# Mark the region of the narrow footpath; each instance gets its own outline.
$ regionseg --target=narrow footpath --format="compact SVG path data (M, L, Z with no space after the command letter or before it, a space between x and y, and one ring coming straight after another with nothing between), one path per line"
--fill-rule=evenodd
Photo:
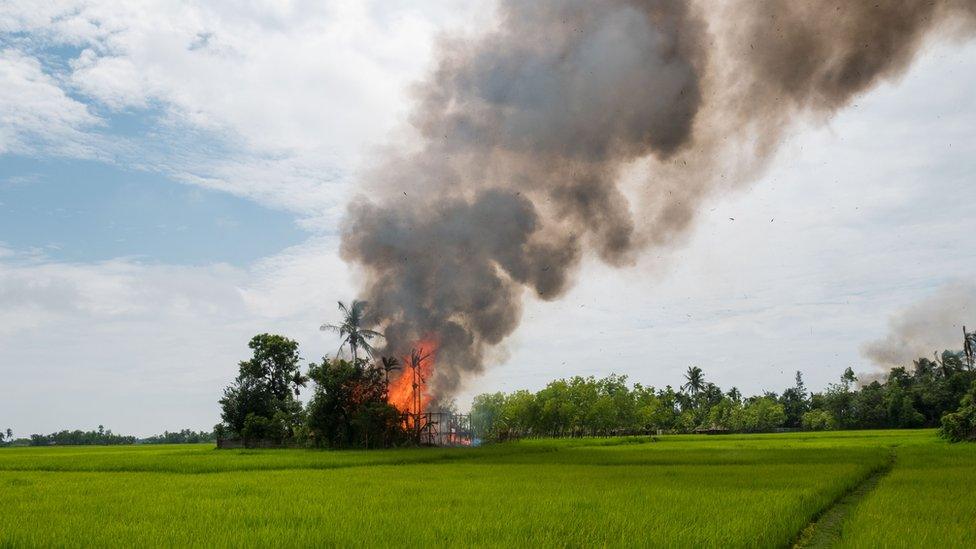
M877 487L878 483L891 471L895 461L895 456L893 451L887 464L877 471L867 477L858 485L836 500L822 512L806 527L801 531L792 547L796 549L814 548L819 549L834 547L841 538L843 524L845 520L855 509L860 502Z

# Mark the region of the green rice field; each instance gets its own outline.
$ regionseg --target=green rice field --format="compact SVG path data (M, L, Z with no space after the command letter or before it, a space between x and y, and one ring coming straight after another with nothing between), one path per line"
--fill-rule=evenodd
M847 547L976 547L976 445L948 445L931 430L850 432L525 441L477 448L329 452L310 450L215 450L211 445L12 448L0 448L0 547L77 546L496 546L608 546L789 547L816 529L834 532L826 544ZM824 513L870 478L878 479L876 486L850 500L843 513Z

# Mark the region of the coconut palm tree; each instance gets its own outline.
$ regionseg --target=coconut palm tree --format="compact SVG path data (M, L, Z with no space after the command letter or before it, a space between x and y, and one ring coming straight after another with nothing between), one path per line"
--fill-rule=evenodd
M689 367L685 375L686 383L681 387L693 396L698 395L703 389L705 385L702 368L695 366Z
M392 371L401 369L399 365L399 361L394 357L387 357L383 356L385 357L381 357L381 362L382 368L384 372L385 378L385 389L388 396L389 386L390 381L389 378L389 373Z
M342 313L343 319L341 324L323 324L319 329L323 331L332 331L338 333L343 339L340 346L347 345L351 352L353 363L357 363L358 355L358 350L362 349L371 358L375 350L368 342L377 337L384 337L381 333L363 327L365 312L368 305L366 301L354 300L349 307L339 300L338 307Z
M968 332L965 326L963 326L964 340L964 354L968 369L972 370L976 362L976 332L972 333Z

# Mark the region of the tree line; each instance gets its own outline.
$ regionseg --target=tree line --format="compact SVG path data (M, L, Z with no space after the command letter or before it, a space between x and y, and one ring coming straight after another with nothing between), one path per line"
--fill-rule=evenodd
M944 351L933 359L919 358L910 368L900 367L892 369L885 379L859 384L852 368L847 368L837 381L820 392L807 391L800 372L796 373L794 385L779 393L769 392L745 398L735 386L726 391L706 379L701 367L690 367L685 374L685 383L676 390L670 386L659 389L638 383L628 385L626 376L611 375L603 378L577 376L554 381L538 392L489 393L475 396L471 411L472 427L480 438L491 440L533 437L603 436L640 433L745 432L766 432L784 429L808 430L935 427L943 425L942 434L951 440L976 439L976 373L965 361L962 352Z
M127 435L118 435L100 425L97 430L84 431L80 430L64 430L45 435L41 434L32 434L26 438L15 439L12 430L8 428L5 432L0 432L0 445L17 446L48 446L109 445L150 444L179 444L213 442L214 438L213 433L204 431L197 432L189 429L185 429L173 433L167 431L162 434L143 438Z

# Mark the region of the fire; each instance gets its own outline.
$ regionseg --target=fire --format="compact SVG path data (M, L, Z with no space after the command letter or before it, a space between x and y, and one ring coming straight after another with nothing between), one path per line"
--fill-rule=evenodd
M388 402L404 413L419 413L425 411L432 399L429 392L428 385L434 372L434 365L437 343L433 338L427 338L417 343L410 354L401 358L401 375L389 385Z

